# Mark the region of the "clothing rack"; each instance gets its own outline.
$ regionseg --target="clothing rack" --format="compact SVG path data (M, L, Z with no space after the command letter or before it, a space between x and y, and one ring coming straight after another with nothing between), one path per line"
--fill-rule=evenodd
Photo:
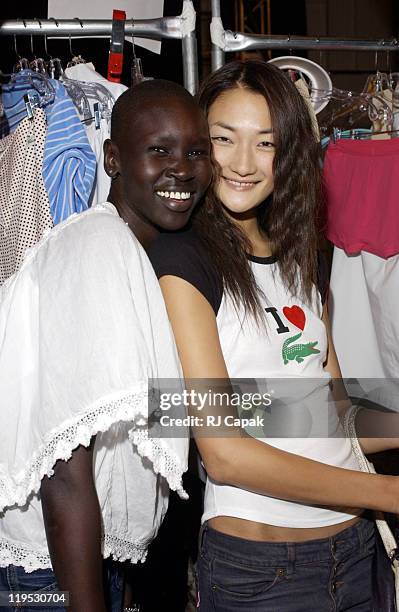
M380 40L342 39L319 37L311 37L264 35L249 34L225 30L221 19L220 0L212 0L211 6L212 10L212 18L210 28L212 47L212 71L219 69L225 62L225 52L237 52L247 50L270 49L287 49L291 50L298 49L306 50L335 51L399 51L399 41L395 38L388 40Z
M182 13L178 16L143 20L127 19L125 23L125 35L130 36L153 39L159 41L166 39L180 39L182 43L182 54L184 85L190 93L195 94L198 88L197 44L195 31L196 15L192 0L184 0ZM111 36L113 20L82 20L78 18L66 20L58 20L54 18L40 20L42 19L30 19L7 20L0 22L0 35L28 35L67 38L71 37L78 38Z

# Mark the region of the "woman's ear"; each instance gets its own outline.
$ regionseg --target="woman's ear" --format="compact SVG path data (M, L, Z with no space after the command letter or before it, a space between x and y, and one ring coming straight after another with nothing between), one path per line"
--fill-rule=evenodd
M117 145L109 139L105 139L103 147L104 157L104 168L107 175L113 179L117 178L120 174L120 160L119 151Z

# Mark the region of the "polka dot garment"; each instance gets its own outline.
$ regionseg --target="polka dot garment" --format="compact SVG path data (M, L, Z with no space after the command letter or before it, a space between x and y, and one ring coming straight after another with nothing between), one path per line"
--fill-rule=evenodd
M26 118L21 121L16 131L0 141L0 285L17 270L27 249L37 243L42 236L45 230L53 227L48 197L43 183L42 172L43 153L46 134L46 121L44 111L37 108L33 120Z

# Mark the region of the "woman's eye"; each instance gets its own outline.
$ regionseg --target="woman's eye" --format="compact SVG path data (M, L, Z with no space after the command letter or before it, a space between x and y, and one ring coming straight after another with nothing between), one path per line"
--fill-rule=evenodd
M157 146L153 146L148 150L159 153L166 154L168 153L167 149L163 148L165 147Z
M274 148L274 143L269 141L263 141L257 145L261 148Z
M228 138L224 136L213 136L215 137L211 137L211 141L219 142L220 143L231 143L231 140Z
M197 149L199 150L195 150L191 151L188 153L189 157L198 157L205 156L209 153L205 150Z

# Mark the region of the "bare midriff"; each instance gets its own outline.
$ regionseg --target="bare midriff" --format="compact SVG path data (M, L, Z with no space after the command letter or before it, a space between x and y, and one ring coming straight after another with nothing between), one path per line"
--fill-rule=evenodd
M301 542L332 537L347 528L355 524L360 520L361 516L354 516L353 518L341 523L328 526L309 528L293 528L281 527L228 516L220 516L212 518L208 521L209 527L225 534L255 541L282 542ZM351 510L345 509L345 513L361 515L361 510Z

